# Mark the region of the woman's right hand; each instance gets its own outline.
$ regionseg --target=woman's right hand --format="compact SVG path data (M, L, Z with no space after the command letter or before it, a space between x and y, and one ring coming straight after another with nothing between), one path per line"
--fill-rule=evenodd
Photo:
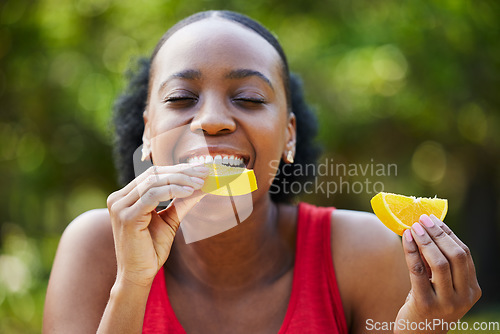
M137 177L126 186L110 195L107 201L107 206L110 214L113 232L117 262L117 281L143 286L147 286L151 284L156 274L168 258L175 235L179 227L180 222L187 213L205 195L198 190L203 186L204 179L208 174L208 169L202 165L183 164L172 166L153 166ZM154 211L160 202L172 200L174 201L165 209L158 213Z

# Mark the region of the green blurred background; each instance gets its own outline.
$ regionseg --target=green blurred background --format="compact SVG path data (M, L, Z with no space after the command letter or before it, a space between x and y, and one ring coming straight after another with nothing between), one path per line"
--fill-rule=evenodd
M79 214L89 209L105 207L107 195L118 188L112 158L112 130L109 121L113 100L125 84L123 73L131 64L131 58L148 55L165 30L178 20L197 11L209 9L229 9L242 12L260 21L278 36L289 58L291 69L302 75L308 99L315 107L321 125L319 139L330 164L397 164L397 175L337 175L328 177L329 181L380 182L386 191L423 196L449 198L449 212L446 221L470 247L475 258L483 296L466 319L500 320L500 252L499 248L500 160L500 1L312 1L296 0L282 1L104 0L6 0L0 6L0 333L35 333L40 332L46 286L58 241L66 225ZM374 195L372 187L352 189L346 186L332 196L312 195L302 198L320 205L334 205L341 208L371 211L368 200Z

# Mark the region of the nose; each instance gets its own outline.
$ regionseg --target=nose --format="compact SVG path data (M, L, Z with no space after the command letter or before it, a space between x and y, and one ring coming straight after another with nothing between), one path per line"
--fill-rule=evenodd
M236 124L230 112L223 102L213 99L210 101L205 101L196 114L190 125L192 132L203 131L204 134L211 135L219 135L234 132L236 128Z

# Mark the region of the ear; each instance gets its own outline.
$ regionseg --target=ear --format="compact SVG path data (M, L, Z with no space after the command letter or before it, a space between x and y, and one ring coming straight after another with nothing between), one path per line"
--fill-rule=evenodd
M144 146L145 145L150 146L150 131L148 121L148 114L146 109L143 113L144 126L144 130L142 138Z
M151 152L151 147L150 130L148 120L148 114L146 109L143 113L144 127L144 129L142 139L143 143L142 152L142 159L143 161L148 158L150 158Z
M283 153L284 160L289 163L292 163L296 152L296 119L295 115L292 111L288 117L288 121L286 133L286 140L285 149Z

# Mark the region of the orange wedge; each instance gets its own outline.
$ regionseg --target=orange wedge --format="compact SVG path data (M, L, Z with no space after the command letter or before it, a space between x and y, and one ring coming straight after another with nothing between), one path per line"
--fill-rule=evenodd
M376 216L392 231L401 236L406 229L410 229L413 224L419 221L421 214L434 215L441 220L445 218L448 207L448 202L446 199L432 198L417 198L411 195L410 197L391 193L380 192L371 199L371 205Z
M206 193L221 196L237 196L247 194L257 190L257 185L254 171L249 169L238 167L232 167L220 164L206 163L205 166L209 168L209 174L201 190Z

